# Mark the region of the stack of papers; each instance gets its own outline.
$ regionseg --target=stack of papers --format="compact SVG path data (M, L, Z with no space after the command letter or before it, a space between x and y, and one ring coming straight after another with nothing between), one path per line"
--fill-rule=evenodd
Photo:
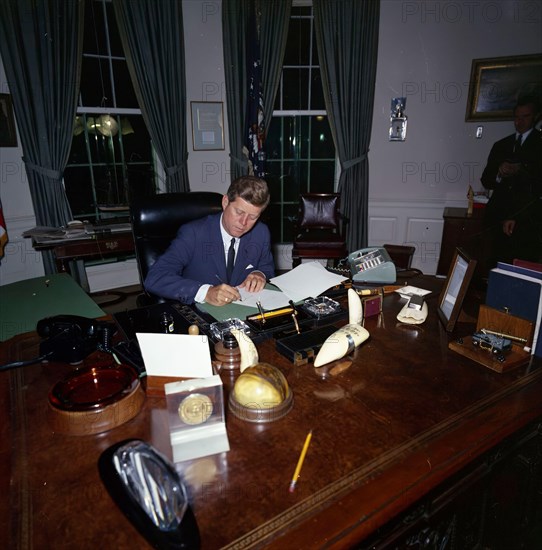
M287 306L291 300L296 303L310 297L315 297L349 278L329 272L320 262L308 262L300 265L285 274L273 278L269 281L281 290L277 291L265 289L256 294L245 292L241 289L237 289L241 292L242 301L236 301L237 304L256 308L259 301L264 310L274 309Z

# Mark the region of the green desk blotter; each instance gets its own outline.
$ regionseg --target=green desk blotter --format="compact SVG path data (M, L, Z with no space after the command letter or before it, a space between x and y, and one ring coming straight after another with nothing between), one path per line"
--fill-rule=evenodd
M196 304L197 308L209 314L218 321L224 321L228 319L235 318L245 320L247 316L260 313L256 307L244 306L237 303L232 303L222 306L215 306L204 303L202 304ZM268 283L265 287L266 289L280 291L277 287Z
M90 318L105 317L105 313L68 274L60 273L29 279L6 285L0 286L0 341L4 341L17 335L35 330L38 321L43 318L61 314L79 315Z

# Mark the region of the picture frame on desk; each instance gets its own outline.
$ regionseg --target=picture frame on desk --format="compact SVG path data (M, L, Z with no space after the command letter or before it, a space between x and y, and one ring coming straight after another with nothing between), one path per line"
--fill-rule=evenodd
M462 248L456 248L449 270L446 281L439 298L438 314L439 318L447 332L453 331L462 309L464 299L466 295L476 267L477 261L469 256Z

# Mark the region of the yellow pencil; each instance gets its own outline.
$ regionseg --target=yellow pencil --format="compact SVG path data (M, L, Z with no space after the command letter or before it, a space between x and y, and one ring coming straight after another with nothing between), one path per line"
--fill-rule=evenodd
M303 447L293 476L291 482L289 486L289 492L292 493L294 492L297 481L299 477L304 460L312 437L312 429L308 433Z

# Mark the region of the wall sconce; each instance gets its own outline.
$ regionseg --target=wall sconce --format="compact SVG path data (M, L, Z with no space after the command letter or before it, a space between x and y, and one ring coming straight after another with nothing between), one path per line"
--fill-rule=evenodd
M392 98L391 103L390 125L389 134L389 141L405 141L407 128L407 118L404 112L406 105L406 97L402 97L398 98Z

